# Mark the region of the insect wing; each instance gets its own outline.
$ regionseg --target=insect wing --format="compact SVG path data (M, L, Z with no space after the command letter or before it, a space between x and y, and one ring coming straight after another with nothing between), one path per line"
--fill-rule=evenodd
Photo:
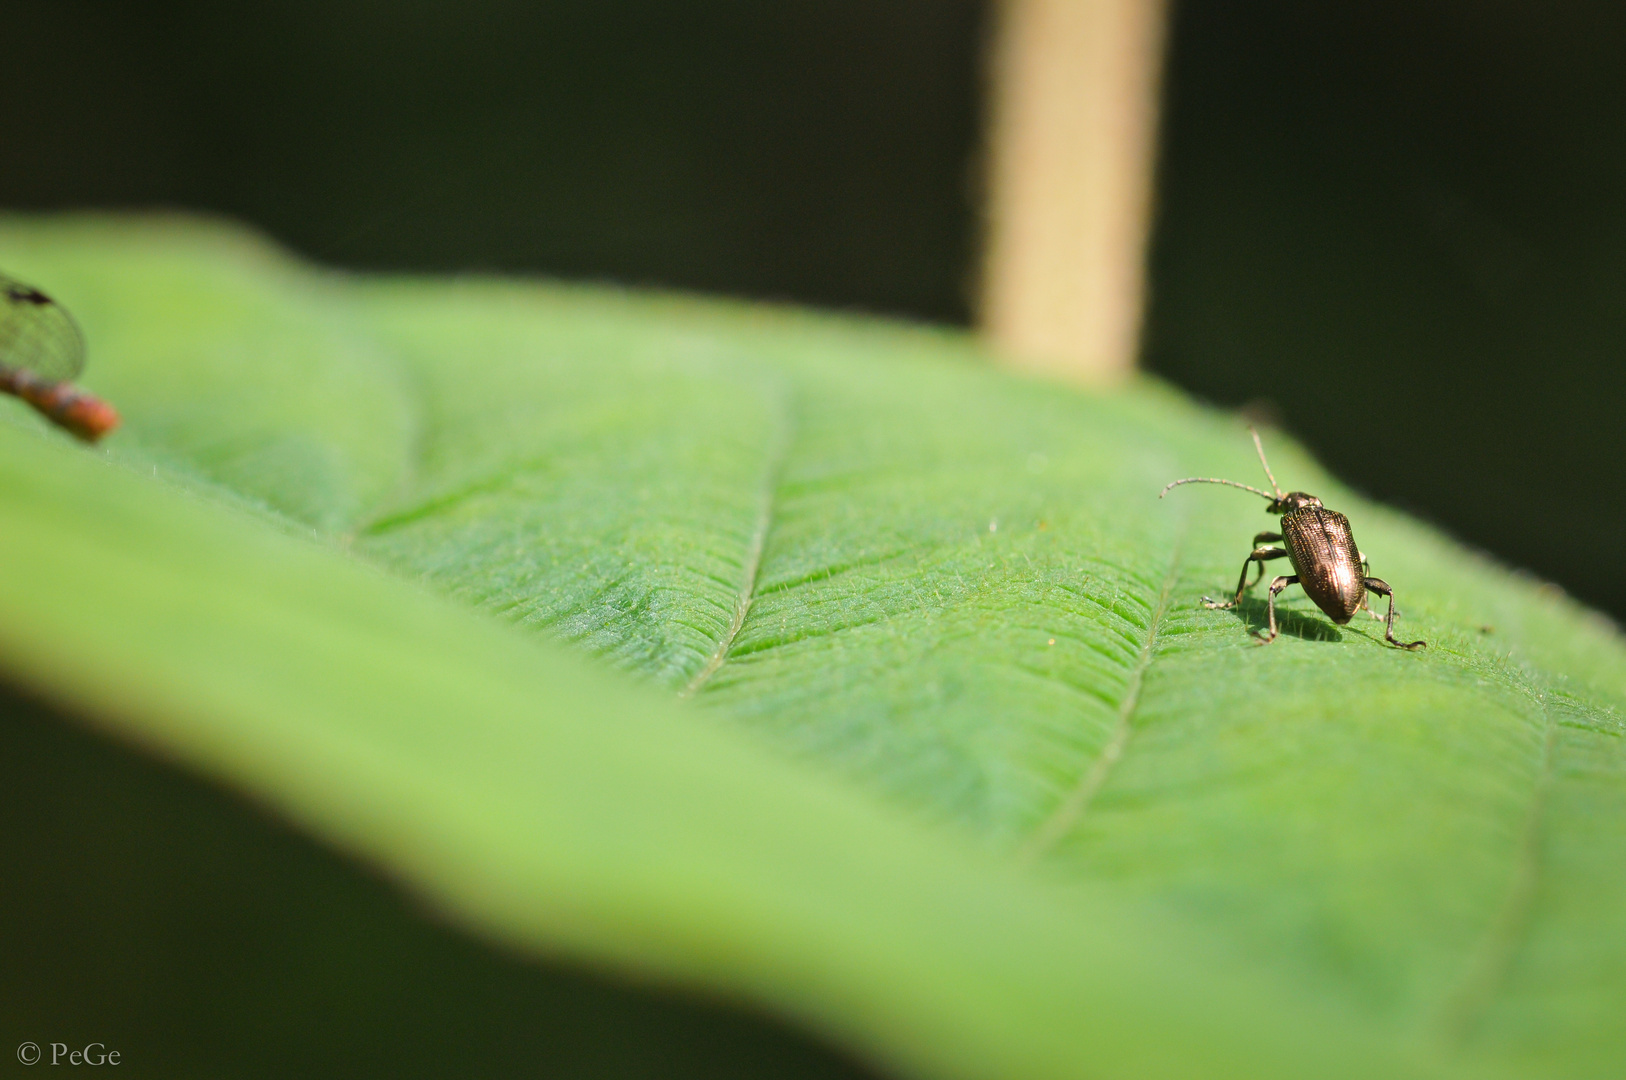
M67 310L39 290L0 274L0 367L24 371L48 382L71 381L84 367L85 343L79 327Z

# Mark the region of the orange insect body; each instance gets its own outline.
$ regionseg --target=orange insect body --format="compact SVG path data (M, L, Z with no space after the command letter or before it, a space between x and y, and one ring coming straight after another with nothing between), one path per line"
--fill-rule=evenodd
M50 382L38 379L27 372L0 368L0 390L17 396L62 428L86 441L95 442L115 429L121 420L113 405L66 382Z
M84 337L68 311L39 290L0 274L0 391L22 399L55 424L82 439L92 443L118 427L120 416L110 404L74 386L72 381L83 370L85 355Z

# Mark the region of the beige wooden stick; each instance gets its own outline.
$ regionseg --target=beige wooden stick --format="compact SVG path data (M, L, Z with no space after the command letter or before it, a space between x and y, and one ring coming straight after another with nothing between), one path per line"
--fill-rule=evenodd
M1136 359L1144 293L1144 260L1150 211L1158 93L1166 11L1165 0L1002 0L991 68L991 110L981 313L983 330L1012 362L1086 381L1107 381L1131 372Z

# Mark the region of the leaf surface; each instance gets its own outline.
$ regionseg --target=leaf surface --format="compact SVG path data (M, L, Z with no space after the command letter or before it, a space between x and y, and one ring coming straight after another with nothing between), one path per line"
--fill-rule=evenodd
M1 557L31 570L0 588L0 662L10 674L119 734L230 782L433 898L471 926L526 948L721 992L782 1012L902 1071L929 1076L1605 1075L1626 1053L1617 1018L1626 1000L1626 651L1604 620L1336 484L1285 439L1268 440L1276 476L1345 512L1424 652L1388 648L1376 621L1334 627L1295 589L1283 595L1281 638L1258 648L1262 598L1225 613L1197 603L1232 590L1251 535L1274 525L1254 497L1219 487L1157 491L1179 475L1256 477L1243 428L1151 382L1096 396L999 372L960 334L777 309L512 281L355 279L311 272L233 231L179 220L80 220L0 228L5 270L47 288L77 314L92 345L88 383L128 416L104 454L88 454L8 405L0 429Z

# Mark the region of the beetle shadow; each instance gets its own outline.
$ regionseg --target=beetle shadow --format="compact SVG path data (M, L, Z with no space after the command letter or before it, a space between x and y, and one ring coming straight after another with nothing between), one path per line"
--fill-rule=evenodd
M1289 635L1308 641L1341 642L1343 638L1341 631L1318 610L1312 613L1286 608L1278 604L1276 610L1277 629L1280 634ZM1239 606L1229 611L1245 624L1257 639L1268 633L1268 601L1252 597L1245 597Z

